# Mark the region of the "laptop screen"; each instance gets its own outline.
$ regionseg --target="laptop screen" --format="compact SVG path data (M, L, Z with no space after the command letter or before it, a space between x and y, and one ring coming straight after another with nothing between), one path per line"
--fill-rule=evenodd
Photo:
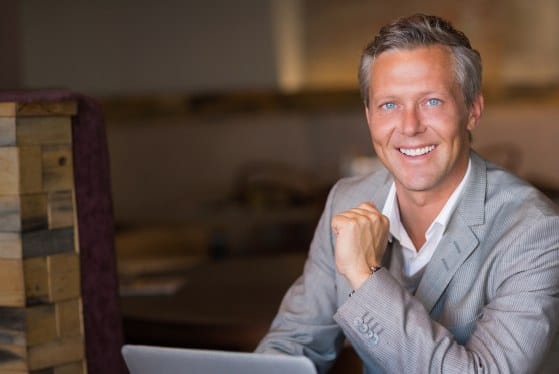
M308 358L301 356L293 356L277 354L266 354L193 349L172 348L135 345L125 345L122 349L123 356L131 374L169 374L173 373L190 374L198 373L202 374L249 374L253 373L278 374L316 374L316 370L313 364Z

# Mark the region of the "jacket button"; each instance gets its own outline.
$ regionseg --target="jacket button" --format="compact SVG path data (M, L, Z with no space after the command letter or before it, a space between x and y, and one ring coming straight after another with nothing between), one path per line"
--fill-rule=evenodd
M365 334L365 333L369 332L369 327L364 323L363 323L357 327L360 332Z

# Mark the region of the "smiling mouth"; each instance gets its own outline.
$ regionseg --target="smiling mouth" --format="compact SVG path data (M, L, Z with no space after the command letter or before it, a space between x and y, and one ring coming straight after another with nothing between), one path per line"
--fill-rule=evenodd
M424 146L426 147L416 148L399 148L399 151L403 154L407 156L415 157L424 155L428 153L429 153L435 149L435 145Z

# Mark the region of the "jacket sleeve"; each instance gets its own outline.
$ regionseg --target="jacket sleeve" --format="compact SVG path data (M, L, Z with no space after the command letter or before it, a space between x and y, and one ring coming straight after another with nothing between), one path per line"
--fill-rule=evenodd
M334 321L333 316L337 309L335 278L336 274L330 222L331 218L332 202L336 187L335 185L328 197L325 209L316 229L302 276L292 285L285 295L269 331L256 348L256 352L265 353L282 353L292 355L303 355L308 357L313 361L319 372L326 372L332 364L342 346L344 338L339 325Z
M363 354L390 373L426 372L430 373L536 373L555 336L558 322L559 298L559 252L557 235L559 224L557 217L548 217L515 236L506 248L497 248L503 254L496 260L491 277L491 296L481 311L469 339L460 345L448 329L433 319L420 301L401 287L398 281L385 269L379 270L341 306L334 317L356 348Z

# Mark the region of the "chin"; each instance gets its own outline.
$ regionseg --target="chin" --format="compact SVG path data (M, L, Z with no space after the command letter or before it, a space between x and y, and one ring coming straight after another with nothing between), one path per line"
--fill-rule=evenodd
M433 180L425 178L417 177L410 177L403 179L401 179L399 184L401 184L406 190L418 192L427 191L433 188L435 184Z

